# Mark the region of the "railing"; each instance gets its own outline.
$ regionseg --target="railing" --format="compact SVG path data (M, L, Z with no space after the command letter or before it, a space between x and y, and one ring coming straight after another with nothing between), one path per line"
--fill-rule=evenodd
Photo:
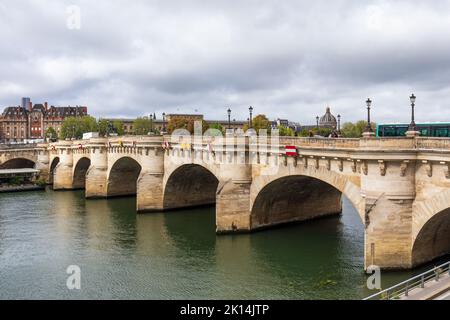
M450 150L450 139L446 138L437 138L419 137L421 138L417 138L417 141L416 148L421 149L435 149L446 150Z
M324 149L349 149L370 150L421 150L425 151L429 150L444 151L450 151L450 138L418 137L414 138L400 137L386 137L369 139L349 138L288 137L279 136L279 146L283 148L288 145L295 146L299 148ZM130 136L103 138L94 138L87 140L64 140L49 144L63 147L70 146L76 147L80 144L91 144L122 143L129 144L136 143L137 145L144 144L159 144L163 141L172 141L171 136L166 135L164 136ZM0 144L0 151L23 149L31 149L38 148L41 144L27 144L5 145ZM209 143L215 139L211 138L203 139L204 143ZM227 137L222 137L224 145L231 138ZM272 141L268 136L267 140L264 144L270 145ZM245 143L249 143L249 137L245 137ZM185 139L189 140L191 138L187 137Z
M284 146L285 145L293 145L299 147L326 148L358 148L360 143L360 139L354 138L316 138L294 137L280 137L280 145Z
M37 144L33 144L29 143L31 144L0 144L0 150L4 150L19 149L32 149L37 147Z
M447 273L450 277L450 261L449 261L428 271L411 278L387 289L383 290L362 300L391 300L398 299L401 297L408 297L411 291L418 288L424 288L426 283L428 283L431 281L439 281L441 275Z

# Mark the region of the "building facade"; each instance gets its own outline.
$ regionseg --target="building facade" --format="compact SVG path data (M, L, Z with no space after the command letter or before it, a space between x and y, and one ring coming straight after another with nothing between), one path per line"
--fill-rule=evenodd
M152 123L153 129L157 131L162 133L167 127L170 120L183 119L189 121L200 121L204 120L208 125L219 124L225 129L229 127L235 130L239 129L243 129L244 125L247 124L247 121L238 121L234 119L230 119L230 123L228 123L228 120L206 120L203 115L199 114L167 114L161 119L157 119L153 118ZM129 118L107 118L107 120L111 122L118 121L122 122L125 135L134 135L134 121L137 119Z
M47 101L43 104L34 104L27 98L23 98L21 104L28 103L28 106L17 106L7 107L0 116L0 142L4 143L19 142L25 142L31 140L44 139L46 132L51 126L59 136L62 123L66 117L88 116L87 107L83 106L67 107L62 107L48 106Z

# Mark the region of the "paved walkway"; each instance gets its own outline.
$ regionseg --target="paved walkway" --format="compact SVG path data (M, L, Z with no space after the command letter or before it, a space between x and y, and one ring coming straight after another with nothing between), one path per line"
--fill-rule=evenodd
M441 274L439 281L432 280L425 283L424 288L416 288L410 291L408 296L401 296L400 299L403 300L450 300L450 276L447 272L446 274Z

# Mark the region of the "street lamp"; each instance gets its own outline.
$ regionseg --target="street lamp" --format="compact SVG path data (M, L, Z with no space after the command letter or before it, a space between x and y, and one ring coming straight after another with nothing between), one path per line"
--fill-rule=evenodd
M317 132L319 132L319 121L320 117L318 116L316 116L316 124Z
M163 130L164 134L166 131L165 120L165 116L166 116L165 112L162 113L163 121Z
M252 128L252 116L253 108L251 105L249 108L249 115L250 113L249 122L249 127Z
M230 107L227 111L228 115L228 129L231 129L231 117L230 119L231 115L231 110Z
M415 114L415 105L416 97L413 93L410 97L411 107L411 122L409 126L408 131L416 131Z
M372 125L371 127L370 112L372 102L370 98L368 98L366 102L367 108L367 113L368 111L367 118L367 124L366 128L364 132L371 133L373 132Z
M341 115L339 114L337 115L338 121L338 127L337 129L339 135L341 132L341 124L340 126L341 122Z
M150 114L149 118L150 116L150 132L153 132L153 115Z

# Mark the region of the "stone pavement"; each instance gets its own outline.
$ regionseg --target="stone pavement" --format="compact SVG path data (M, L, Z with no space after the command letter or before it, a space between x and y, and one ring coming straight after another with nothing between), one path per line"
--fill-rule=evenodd
M441 274L439 280L439 281L432 280L425 283L424 288L416 288L410 291L408 296L403 296L399 299L404 300L446 300L450 299L450 276L447 272L447 274Z

